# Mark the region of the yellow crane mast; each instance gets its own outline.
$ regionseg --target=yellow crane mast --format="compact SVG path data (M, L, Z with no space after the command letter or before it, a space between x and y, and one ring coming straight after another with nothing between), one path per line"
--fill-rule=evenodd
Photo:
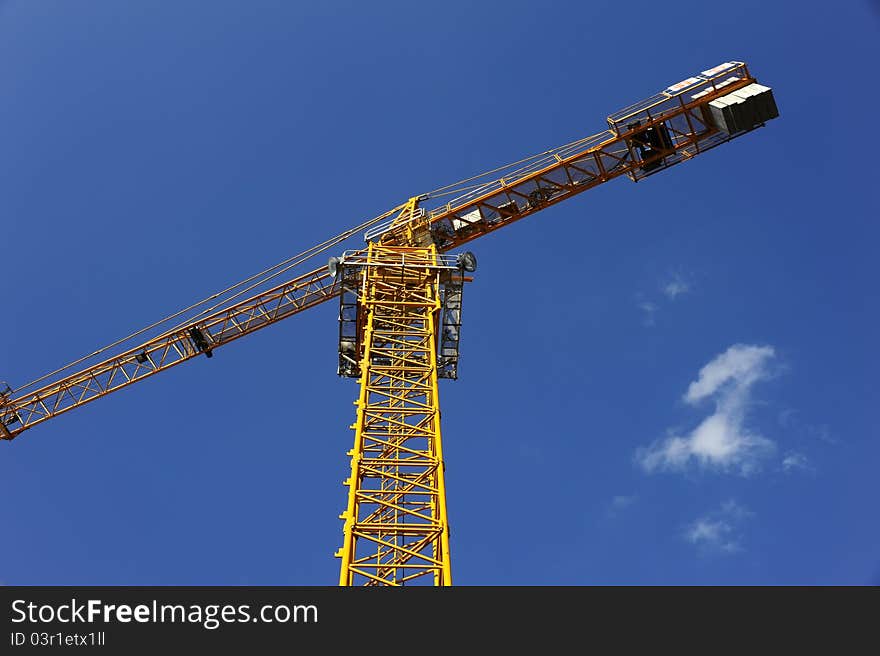
M329 250L363 228L366 246L330 258L329 264L264 289L242 300L241 295L280 274L276 271L253 284L250 278L220 307L210 306L138 344L69 374L71 369L110 349L104 349L13 391L8 385L0 384L0 439L11 440L26 429L202 354L211 357L217 348L330 299L340 298L338 375L359 379L350 465L347 506L343 512L343 544L336 554L341 560L339 585L452 584L438 389L439 378L457 378L463 290L477 264L473 253L448 251L621 175L638 181L756 129L779 115L771 89L758 83L743 62L730 61L694 75L608 117L607 130L415 198L309 251L281 272ZM424 204L450 194L453 200L426 208Z
M341 365L351 375L359 375L360 385L351 462L348 504L340 518L344 520L344 544L336 555L342 559L340 585L367 584L402 584L423 577L437 585L451 585L448 530L438 391L438 373L449 368L438 362L438 345L444 302L459 296L464 277L457 258L439 255L434 244L424 247L389 247L371 242L365 254L345 257L342 294L355 296L355 333L361 337L355 341L342 334Z

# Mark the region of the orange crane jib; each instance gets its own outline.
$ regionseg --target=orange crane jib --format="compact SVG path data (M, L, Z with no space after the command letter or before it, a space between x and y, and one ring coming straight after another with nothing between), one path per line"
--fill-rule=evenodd
M744 62L727 62L672 85L661 92L607 117L607 130L529 159L525 165L507 167L501 175L471 187L449 202L428 209L422 206L432 195L417 196L387 214L390 219L366 232L365 240L387 246L434 246L441 254L612 179L625 175L636 182L756 129L779 114L770 88L757 83ZM26 429L202 354L210 357L217 348L339 295L341 287L336 273L323 266L204 317L192 324L166 332L75 373L61 376L35 389L18 394L0 383L0 439L11 440Z

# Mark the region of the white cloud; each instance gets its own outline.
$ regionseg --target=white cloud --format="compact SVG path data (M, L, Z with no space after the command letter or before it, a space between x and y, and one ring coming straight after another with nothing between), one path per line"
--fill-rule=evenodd
M685 400L690 403L695 403L713 394L726 383L732 382L739 388L749 388L755 381L767 376L766 361L775 355L774 348L767 346L757 346L736 344L715 358L700 370L698 380L691 383L685 396Z
M697 520L688 527L685 536L688 541L696 545L702 545L728 552L737 552L741 548L736 541L730 539L733 529L729 523L722 520L713 520L702 518Z
M635 461L647 472L659 470L682 470L694 461L702 466L726 470L737 470L744 476L756 471L761 461L775 449L774 443L748 428L744 423L752 402L751 390L755 383L769 376L768 363L775 355L773 347L736 344L732 346L703 367L684 395L684 401L693 406L709 398L714 400L714 411L689 433L683 436L673 434L646 447L638 448Z
M670 301L675 301L678 297L691 292L691 285L681 273L676 273L660 282L658 287L660 292ZM654 294L646 295L640 292L636 294L636 307L642 312L643 322L645 326L654 326L656 322L656 316L662 306L657 302L650 299Z
M791 472L796 470L811 471L812 469L806 456L800 453L793 452L789 452L784 458L782 462L782 467L785 472Z
M733 499L721 503L721 513L735 521L741 521L754 516L754 513L749 510L737 502Z
M683 295L691 291L691 285L684 277L679 274L674 274L671 279L661 285L660 289L670 300L674 300L679 296Z
M810 425L805 428L807 432L810 436L821 440L829 444L838 444L841 440L832 433L830 428L826 425L822 424L823 425Z
M643 313L643 321L644 325L649 326L655 325L655 315L659 308L655 303L648 301L641 301L636 305Z
M755 514L733 500L729 500L721 505L720 509L702 516L687 526L684 533L685 540L703 550L730 554L743 551L742 540L740 525Z

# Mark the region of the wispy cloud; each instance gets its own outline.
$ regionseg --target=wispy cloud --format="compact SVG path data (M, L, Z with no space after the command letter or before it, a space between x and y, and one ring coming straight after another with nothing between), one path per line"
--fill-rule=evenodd
M752 517L756 514L740 504L735 499L731 499L722 503L720 512L734 521L739 522Z
M746 426L746 417L753 402L752 389L757 382L770 376L769 363L775 356L773 347L736 344L717 356L701 369L696 380L690 384L682 400L693 406L711 398L714 404L714 411L689 433L683 436L672 433L667 437L637 450L635 457L637 463L647 472L662 470L683 470L692 462L722 470L735 470L744 475L749 475L758 469L761 461L775 450L775 444Z
M803 454L795 452L790 452L783 457L782 465L784 472L803 471L812 471L813 469L807 457Z
M656 325L656 317L661 308L661 302L666 300L673 301L691 291L693 285L682 273L673 273L659 281L658 290L665 298L656 299L656 293L645 294L640 292L635 295L636 307L641 311L643 325L650 327Z
M660 289L665 296L671 300L673 300L691 291L691 284L681 273L676 273L661 284Z
M656 314L659 309L658 305L652 302L643 300L638 300L637 305L638 309L643 312L643 324L646 326L654 326L656 322L655 317Z
M707 546L729 553L740 550L739 544L735 541L730 539L733 529L729 523L723 520L700 518L691 524L686 531L685 537L691 544Z
M709 552L731 554L743 551L741 525L755 514L733 500L728 500L717 510L700 517L686 527L684 534L685 540L702 550Z
M634 495L619 495L612 498L612 507L619 510L626 508L632 505L638 498Z
M801 436L822 441L831 444L837 444L841 441L831 430L827 424L814 424L802 419L799 412L792 408L783 408L778 415L778 421L781 426L786 429L797 433Z

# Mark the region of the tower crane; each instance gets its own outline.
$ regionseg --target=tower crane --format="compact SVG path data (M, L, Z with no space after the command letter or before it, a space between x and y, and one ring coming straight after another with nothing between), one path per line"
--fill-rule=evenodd
M438 389L439 378L457 379L463 291L477 265L473 252L456 250L474 240L615 178L626 176L637 182L765 125L779 114L770 88L759 84L744 62L730 61L698 73L608 117L606 130L427 194L416 196L373 219L240 284L14 391L6 384L0 385L0 438L10 441L27 429L201 355L211 357L216 349L331 299L339 298L338 375L359 380L347 490L342 545L335 555L341 560L339 585L452 584ZM323 265L277 284L268 282L333 248L363 229L366 245L336 253ZM126 344L152 330L155 334L133 347ZM95 363L96 355L113 354Z

